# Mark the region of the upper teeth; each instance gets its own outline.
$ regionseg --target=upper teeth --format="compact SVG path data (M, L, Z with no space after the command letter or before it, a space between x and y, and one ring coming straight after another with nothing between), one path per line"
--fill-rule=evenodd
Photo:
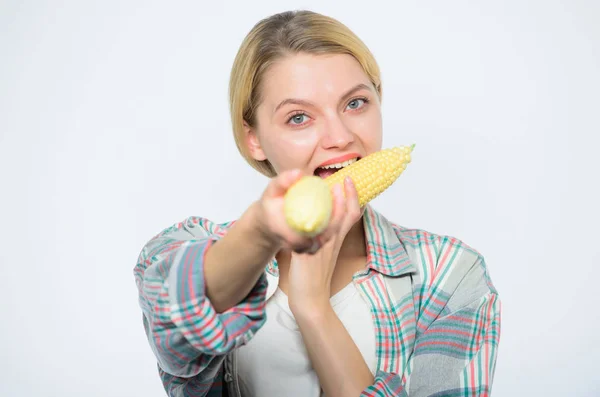
M334 168L338 169L339 168L343 168L357 161L357 158L355 158L344 162L332 164L321 167L321 168L330 169Z

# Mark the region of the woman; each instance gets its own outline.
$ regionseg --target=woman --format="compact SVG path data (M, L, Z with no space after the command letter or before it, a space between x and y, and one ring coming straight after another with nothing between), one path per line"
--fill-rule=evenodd
M271 179L262 196L252 203L237 221L221 224L193 216L162 231L144 246L135 269L146 333L168 396L371 396L490 395L500 331L500 300L489 278L483 257L457 239L396 226L368 205L359 209L355 188L349 180L335 190L334 214L329 227L315 239L302 238L287 227L282 212L283 194L303 175L327 176L342 166L382 148L381 89L379 69L371 53L357 37L338 21L312 12L286 12L260 21L245 39L233 65L230 88L231 114L236 144L248 163Z

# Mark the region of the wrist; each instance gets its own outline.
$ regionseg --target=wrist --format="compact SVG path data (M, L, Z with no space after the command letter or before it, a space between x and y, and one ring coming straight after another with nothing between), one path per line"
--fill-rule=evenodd
M336 315L330 303L329 299L323 299L311 301L304 301L300 304L295 304L290 301L290 308L296 320L300 324L304 324L312 326L319 325L327 322L332 315Z

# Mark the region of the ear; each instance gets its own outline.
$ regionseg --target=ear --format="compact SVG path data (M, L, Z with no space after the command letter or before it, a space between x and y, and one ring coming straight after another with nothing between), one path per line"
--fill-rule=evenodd
M248 125L246 121L244 121L244 129L246 144L248 148L250 154L255 160L260 161L266 160L266 156L262 148L260 143L256 132L253 128Z

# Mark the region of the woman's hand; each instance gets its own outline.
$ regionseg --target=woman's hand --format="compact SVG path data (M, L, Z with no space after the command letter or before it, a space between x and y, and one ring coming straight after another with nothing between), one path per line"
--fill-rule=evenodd
M334 311L330 303L331 290L330 286L340 250L347 234L360 218L362 214L355 187L348 177L344 182L345 199L339 184L334 190L334 209L330 224L332 235L314 255L292 253L288 280L288 303L298 325L311 362L316 372L324 394L328 396L359 396L363 390L374 382L374 378L358 347Z
M342 244L347 234L352 227L360 218L362 213L358 200L357 192L350 178L346 178L344 185L345 198L340 185L336 185L333 190L334 202L331 221L328 227L328 237L316 253L292 253L289 272L289 278L288 297L290 308L294 314L319 312L330 307L331 280Z
M284 198L287 191L292 185L304 176L300 170L289 170L281 173L271 180L260 199L256 203L256 219L258 223L258 229L265 241L279 249L288 249L294 252L311 254L316 252L321 246L330 242L339 232L345 209L345 204L338 185L334 190L334 206L330 223L321 234L313 238L306 237L296 232L287 224L284 214Z

